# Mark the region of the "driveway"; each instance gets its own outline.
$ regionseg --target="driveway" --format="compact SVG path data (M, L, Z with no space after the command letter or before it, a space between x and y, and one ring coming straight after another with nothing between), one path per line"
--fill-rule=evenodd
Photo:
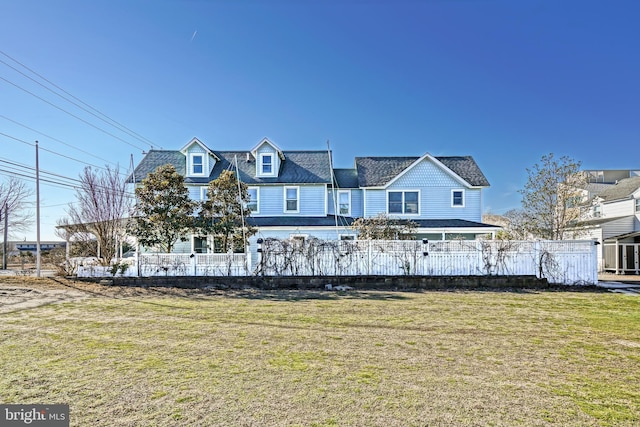
M612 292L635 296L640 296L640 275L619 275L607 273L599 274L599 279L598 286L605 288Z

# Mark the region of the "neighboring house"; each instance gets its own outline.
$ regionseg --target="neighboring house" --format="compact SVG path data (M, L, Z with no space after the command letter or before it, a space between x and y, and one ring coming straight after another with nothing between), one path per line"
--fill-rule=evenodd
M357 237L351 225L356 218L371 217L383 212L393 218L410 219L418 225L416 238L437 240L454 239L474 239L495 233L499 227L482 223L482 190L490 185L472 157L435 157L428 154L418 157L357 157L353 168L333 169L330 151L283 151L267 138L261 140L253 149L245 151L225 151L212 149L195 137L180 150L150 150L135 169L136 184L161 165L172 164L184 178L192 199L205 200L207 183L219 176L223 170L232 170L247 185L251 200L248 205L251 210L250 223L259 230L252 238L253 244L259 238L288 238L353 239ZM205 242L206 237L192 236L190 241L177 244L175 252L212 252L215 245Z
M640 269L640 257L638 253L638 246L627 246L631 250L630 254L623 254L627 249L620 249L626 244L640 244L640 172L628 170L622 171L588 171L591 179L587 187L590 197L590 208L587 219L580 224L584 229L584 237L596 240L602 244L598 249L599 267L601 271L607 270L619 272L626 270L638 273ZM619 254L616 262L615 253ZM613 181L606 181L607 178Z

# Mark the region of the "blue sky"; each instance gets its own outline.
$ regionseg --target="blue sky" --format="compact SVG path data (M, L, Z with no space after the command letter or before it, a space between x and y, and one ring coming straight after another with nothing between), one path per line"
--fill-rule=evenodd
M496 0L160 1L0 1L0 133L0 169L8 170L8 162L20 163L11 170L33 175L35 148L24 142L39 141L41 170L75 180L85 166L119 165L124 172L150 148L179 149L195 136L214 149L251 149L265 135L283 149L325 149L329 140L337 167L351 167L355 156L473 155L492 185L485 193L485 210L496 214L520 206L519 190L526 182L526 171L545 154L568 155L590 169L640 169L640 1ZM42 183L42 238L53 239L56 220L65 215L65 205L76 200L72 189L50 183ZM15 69L52 88L13 60L30 68L67 92L135 133L125 133L39 86ZM35 231L23 235L35 240Z

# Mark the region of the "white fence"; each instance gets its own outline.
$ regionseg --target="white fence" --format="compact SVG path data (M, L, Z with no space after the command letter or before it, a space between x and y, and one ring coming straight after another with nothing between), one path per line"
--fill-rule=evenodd
M77 277L105 277L122 276L126 277L183 276L245 276L250 274L248 267L248 254L238 253L224 254L140 254L137 260L133 259L129 262L119 263L109 267L105 267L93 265L78 267Z
M309 239L303 242L292 240L267 239L258 246L258 265L250 265L251 254L141 254L137 263L119 270L108 267L85 267L77 269L79 277L129 276L239 276L256 275L275 276L404 275L449 276L458 275L534 275L540 278L545 278L551 283L576 284L597 284L597 252L593 241L507 241L493 240L463 241L344 241Z
M481 240L467 241L463 240L449 241L323 241L312 239L302 244L296 241L268 239L262 243L261 252L262 256L257 274L272 275L306 275L311 276L334 275L417 275L440 276L465 275L534 275L540 278L545 278L551 283L578 284L597 284L597 252L593 241L521 241Z

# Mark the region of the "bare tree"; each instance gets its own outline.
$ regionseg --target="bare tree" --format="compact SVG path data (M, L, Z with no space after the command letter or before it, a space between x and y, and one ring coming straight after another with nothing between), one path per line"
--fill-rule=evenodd
M551 153L542 157L540 163L527 170L528 180L521 192L522 196L522 207L524 218L523 222L527 232L536 237L544 239L559 240L564 238L577 226L582 214L581 206L584 196L583 190L586 184L586 175L580 171L580 163L566 156L557 158Z
M3 237L2 258L2 268L6 270L7 262L7 244L8 236L28 229L33 222L33 217L27 209L28 205L27 199L33 195L33 190L27 188L24 182L14 177L9 177L5 183L0 184L0 233Z
M80 177L81 184L76 193L77 202L70 205L67 212L73 226L69 229L76 234L85 235L90 234L94 236L97 241L99 249L97 257L101 265L109 265L111 261L117 254L117 245L124 239L127 219L131 212L132 204L132 196L126 193L126 178L120 174L118 167L114 168L107 167L102 171L98 172L89 167L85 168Z
M379 214L373 217L359 218L352 223L352 228L358 232L358 238L362 240L370 239L373 240L410 240L414 239L417 224L412 221L404 219L399 219L391 218L385 214Z
M27 187L24 182L14 177L9 177L7 181L0 184L0 229L4 234L5 230L5 222L7 225L7 234L15 236L18 233L26 231L34 222L32 213L28 209L32 203L27 200L33 196L33 190Z

